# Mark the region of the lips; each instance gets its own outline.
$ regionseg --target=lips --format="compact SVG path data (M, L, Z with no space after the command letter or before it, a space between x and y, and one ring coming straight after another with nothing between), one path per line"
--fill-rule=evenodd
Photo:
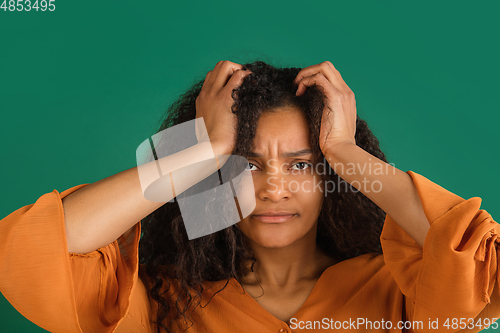
M290 211L280 210L278 211L267 211L259 212L252 215L256 216L283 216L292 215L296 214Z
M280 223L293 219L298 214L287 211L267 211L263 212L260 212L256 214L251 215L256 219L262 222L269 223Z

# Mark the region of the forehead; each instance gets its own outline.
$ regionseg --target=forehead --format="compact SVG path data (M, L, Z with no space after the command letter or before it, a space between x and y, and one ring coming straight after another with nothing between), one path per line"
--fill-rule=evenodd
M309 133L308 124L304 114L301 110L295 107L283 107L274 109L270 112L263 112L259 119L255 137L252 146L252 152L260 154L282 155L284 153L291 151L296 151L304 149L310 149Z

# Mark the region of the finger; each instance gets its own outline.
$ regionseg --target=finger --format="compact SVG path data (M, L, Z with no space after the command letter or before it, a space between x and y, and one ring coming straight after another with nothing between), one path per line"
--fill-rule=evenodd
M304 92L307 88L313 85L318 85L322 87L325 91L325 93L330 94L334 94L338 93L338 91L325 76L321 73L317 73L310 76L304 78L300 81L297 89L296 94L298 96Z
M298 85L300 81L304 78L312 75L318 72L320 72L320 65L322 64L316 64L304 68L300 70L293 82Z
M207 89L211 89L211 86L212 88L216 76L223 62L222 60L216 64L214 68L211 72L210 76L208 79L207 84L206 82Z
M245 70L240 69L235 71L229 80L224 89L228 89L230 92L234 89L241 85L243 81L246 77L252 73L249 69Z
M202 90L203 89L208 85L207 81L208 82L210 77L213 72L214 71L209 71L206 75L205 79L202 86Z
M330 61L325 61L325 62L333 71L337 76L343 88L347 91L351 90L349 86L347 84L342 77L340 73L334 66Z
M229 61L224 61L220 66L219 70L215 76L214 79L212 88L217 90L218 91L222 90L234 72L239 69L242 69L243 66Z
M325 62L315 65L310 66L303 69L299 72L297 76L294 80L294 83L298 85L301 80L306 77L311 76L319 72L323 74L337 89L342 90L347 86L336 69L334 67L329 61L325 61Z

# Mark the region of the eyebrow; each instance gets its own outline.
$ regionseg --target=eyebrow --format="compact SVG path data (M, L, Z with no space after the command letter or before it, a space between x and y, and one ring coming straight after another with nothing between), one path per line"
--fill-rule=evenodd
M298 151L293 151L287 152L282 154L281 157L298 157L310 154L312 154L312 150L310 149L302 149ZM249 156L247 157L256 157L261 158L264 156L263 155L253 152L249 152Z

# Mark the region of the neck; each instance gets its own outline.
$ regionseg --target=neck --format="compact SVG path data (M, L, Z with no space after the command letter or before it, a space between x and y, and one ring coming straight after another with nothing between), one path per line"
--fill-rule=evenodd
M325 254L316 244L316 235L317 229L315 227L303 237L288 246L277 248L267 248L261 246L246 237L246 239L251 247L257 260L253 267L254 273L251 273L242 279L242 283L250 285L261 284L269 287L284 288L293 288L300 284L315 281L320 277L324 270L337 262L335 259Z

